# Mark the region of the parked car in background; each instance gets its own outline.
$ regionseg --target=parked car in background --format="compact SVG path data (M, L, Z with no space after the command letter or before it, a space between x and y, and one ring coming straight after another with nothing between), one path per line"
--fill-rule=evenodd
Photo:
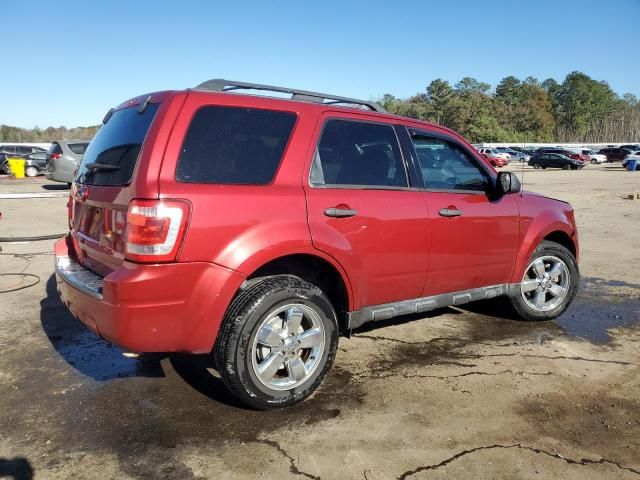
M71 140L69 141L54 141L48 151L47 166L45 175L49 179L60 182L71 184L76 170L81 161L90 141L82 140Z
M501 158L510 162L511 158L509 154L505 152L501 152L496 149L492 148L487 148L483 147L478 149L479 153L483 154L488 158Z
M616 147L608 147L602 149L598 151L598 153L606 156L609 163L613 162L622 161L625 157L634 152L626 148Z
M338 349L339 336L366 323L505 295L518 316L528 321L550 320L565 312L579 288L578 236L573 209L565 202L522 191L516 174L496 171L457 133L442 126L389 114L373 102L292 89L214 79L188 90L157 92L130 99L111 111L85 154L70 192L68 235L54 243L56 288L69 311L98 335L130 352L177 352L210 355L221 380L239 399L256 409L269 409L293 405L311 395L328 373ZM290 99L230 93L242 89L289 93Z
M633 152L638 151L640 150L640 144L628 144L626 145L621 145L620 148L624 148L629 150Z
M510 147L496 147L496 151L497 150L502 153L507 153L510 157L510 161L517 161L524 162L529 160L530 155L520 151L514 149Z
M584 155L588 156L589 158L589 162L592 164L597 164L606 163L607 159L606 155L600 154L595 151L596 150L590 149L581 149L580 152Z
M571 169L575 170L583 168L585 166L585 162L557 153L542 153L532 157L529 161L529 165L537 169L540 168L544 169L549 168L554 168Z
M0 173L9 174L10 172L9 165L7 161L8 157L21 157L33 153L42 152L46 152L45 148L35 146L15 145L5 144L0 146Z
M572 159L584 162L589 162L590 160L589 156L585 154L576 152L576 151L566 148L540 148L534 156L548 153L553 154L557 154L566 156Z
M633 160L637 161L636 162L636 166L635 171L639 171L640 169L640 150L633 152L626 156L625 157L622 162L622 166L627 169L627 163Z
M46 162L48 155L46 151L40 151L42 152L31 153L22 157L25 161L25 176L30 177L34 177L38 175L46 173Z
M503 167L509 164L509 161L502 157L492 157L484 153L480 153L481 156L486 159L489 164L496 168L501 167Z

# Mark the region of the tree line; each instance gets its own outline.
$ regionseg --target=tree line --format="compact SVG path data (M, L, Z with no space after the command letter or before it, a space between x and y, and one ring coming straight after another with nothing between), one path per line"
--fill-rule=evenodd
M27 129L5 125L0 125L0 142L9 143L49 143L55 140L68 140L77 139L90 140L95 134L100 126L78 127L69 129L63 126L57 127L50 127L43 129L36 127L32 129Z
M486 142L602 143L613 142L636 142L640 140L640 104L634 94L627 93L620 97L604 82L594 80L584 73L572 71L561 84L551 78L540 82L531 76L521 80L513 76L503 78L492 92L490 85L467 76L451 87L447 80L435 79L424 90L407 99L399 99L389 94L384 95L380 101L389 112L440 124L456 130L473 143Z
M380 101L389 112L436 123L452 128L472 142L581 143L640 142L640 103L635 95L627 93L620 97L604 81L597 81L578 71L568 74L562 83L550 78L540 82L531 76L523 80L508 75L492 90L489 84L467 76L452 86L447 80L435 79L424 90L407 99L399 99L390 94L384 95ZM91 139L100 126L71 128L59 127L24 129L0 124L0 142L50 142L54 140Z

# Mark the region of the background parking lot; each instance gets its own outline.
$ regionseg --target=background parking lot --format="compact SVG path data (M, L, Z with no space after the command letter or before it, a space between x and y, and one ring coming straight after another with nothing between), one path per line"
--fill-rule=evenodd
M154 355L129 358L91 333L70 315L57 297L51 254L52 241L2 244L0 273L27 273L41 277L36 286L0 296L0 476L55 479L78 478L351 478L355 479L486 478L640 478L640 219L640 201L622 198L640 191L640 176L609 164L576 171L544 171L525 168L525 188L572 202L581 234L581 290L574 304L555 322L534 324L514 320L498 301L441 310L419 318L401 318L360 329L351 339L342 338L335 366L327 381L310 400L284 411L256 412L238 405L224 388L205 358ZM0 193L38 192L51 194L47 199L0 199L2 236L44 235L65 232L67 189L40 179L22 181L0 180ZM0 291L17 285L20 278L1 276Z

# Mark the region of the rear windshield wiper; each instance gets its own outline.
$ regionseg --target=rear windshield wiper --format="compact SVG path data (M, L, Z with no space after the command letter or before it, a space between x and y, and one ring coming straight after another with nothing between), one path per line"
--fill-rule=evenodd
M89 163L84 166L89 170L96 171L101 170L112 171L119 170L121 166L108 164L100 163Z

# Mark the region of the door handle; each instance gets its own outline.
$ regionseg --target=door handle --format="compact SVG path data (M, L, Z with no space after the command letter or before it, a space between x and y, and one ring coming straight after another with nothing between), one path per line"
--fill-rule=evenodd
M357 211L352 209L348 209L332 207L333 208L328 208L324 211L324 215L328 217L339 218L343 218L352 217L357 215Z
M463 215L463 214L462 210L446 208L442 208L439 212L439 215L445 217L455 217Z

